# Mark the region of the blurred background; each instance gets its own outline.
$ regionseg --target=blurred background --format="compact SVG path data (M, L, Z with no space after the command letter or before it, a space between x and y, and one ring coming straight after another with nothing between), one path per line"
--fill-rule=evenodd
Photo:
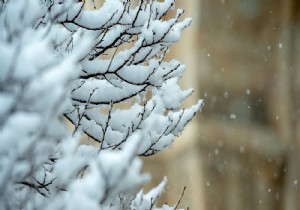
M176 58L186 65L186 71L182 80L182 88L194 87L195 93L186 105L194 104L199 97L205 100L205 107L188 126L172 148L145 160L145 171L153 174L153 181L149 186L154 186L166 175L170 181L161 202L176 203L185 185L187 188L179 206L196 210L300 210L300 196L299 192L300 180L300 63L299 55L300 49L300 0L181 0L176 3L177 8L185 8L185 17L193 17L193 23L182 35L182 39L167 56L171 58Z

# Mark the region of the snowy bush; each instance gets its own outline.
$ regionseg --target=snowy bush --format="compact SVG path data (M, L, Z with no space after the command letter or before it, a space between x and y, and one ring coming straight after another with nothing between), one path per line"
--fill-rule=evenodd
M139 0L136 6L128 0L105 0L99 8L87 9L85 1L75 0L0 0L0 209L44 209L48 210L115 209L157 209L155 204L166 183L166 179L158 186L148 193L138 192L138 187L149 180L149 176L141 173L141 160L137 157L152 155L171 145L173 140L201 107L202 101L187 109L181 108L181 102L192 93L192 90L181 90L178 81L185 67L177 60L165 61L164 59L169 47L179 40L181 31L190 24L190 19L179 20L183 11L174 9L175 0L155 1ZM83 143L79 141L84 133L90 140ZM72 132L67 126L66 120L74 124ZM168 18L170 9L175 11L175 16ZM175 209L164 205L161 209Z

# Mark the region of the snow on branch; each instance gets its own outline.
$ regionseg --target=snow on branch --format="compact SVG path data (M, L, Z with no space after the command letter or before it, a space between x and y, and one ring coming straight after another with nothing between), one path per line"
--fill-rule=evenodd
M166 183L166 179L156 188L146 194L137 191L139 186L149 180L149 175L141 173L141 162L138 156L149 156L169 147L185 126L201 108L203 104L202 100L190 108L184 108L180 105L194 91L181 89L178 83L185 67L177 60L166 61L165 58L170 46L179 41L181 33L191 22L190 18L182 19L183 10L175 9L175 0L152 1L140 0L136 6L129 0L105 0L100 7L87 8L87 2L78 0L30 0L26 1L6 0L0 2L0 157L0 209L130 209L157 209L156 202ZM96 144L79 144L82 133L94 140ZM66 127L66 120L70 121L74 126L72 131ZM177 209L164 205L163 209ZM174 16L171 15L170 10L175 10Z

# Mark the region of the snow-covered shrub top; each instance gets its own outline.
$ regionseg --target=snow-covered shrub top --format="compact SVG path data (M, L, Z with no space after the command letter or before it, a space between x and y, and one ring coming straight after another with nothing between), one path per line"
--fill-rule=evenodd
M148 175L141 174L141 160L136 157L152 155L171 145L174 139L202 106L202 101L187 109L181 109L181 102L191 94L193 90L181 90L178 83L185 67L177 60L165 61L164 59L169 47L179 40L181 31L191 23L190 19L179 20L184 11L176 9L174 17L169 18L169 11L174 9L175 0L155 1L140 0L137 6L133 6L129 0L106 0L101 7L90 10L84 9L85 2L77 0L1 0L0 6L0 209L71 209L156 209L155 202L163 190L166 180L147 194L136 192L137 187L149 179ZM78 144L81 133L86 134L97 145ZM74 125L72 133L66 128L64 117ZM161 209L175 209L164 205Z

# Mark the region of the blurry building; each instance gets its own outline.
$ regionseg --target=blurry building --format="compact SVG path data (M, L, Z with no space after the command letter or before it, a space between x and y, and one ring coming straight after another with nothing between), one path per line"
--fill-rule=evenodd
M295 210L300 209L300 98L300 59L298 58L300 50L300 2L296 0L183 0L177 2L177 7L184 7L187 15L193 18L193 25L183 33L181 41L172 51L170 56L180 59L187 67L183 81L183 87L192 87L196 89L194 97L190 102L195 102L197 98L205 98L205 106L202 111L177 141L173 149L168 150L147 161L146 169L152 173L155 181L164 175L168 176L170 183L164 199L172 203L176 202L184 186L188 186L180 206L193 209L214 210L251 210L255 209L272 210Z

